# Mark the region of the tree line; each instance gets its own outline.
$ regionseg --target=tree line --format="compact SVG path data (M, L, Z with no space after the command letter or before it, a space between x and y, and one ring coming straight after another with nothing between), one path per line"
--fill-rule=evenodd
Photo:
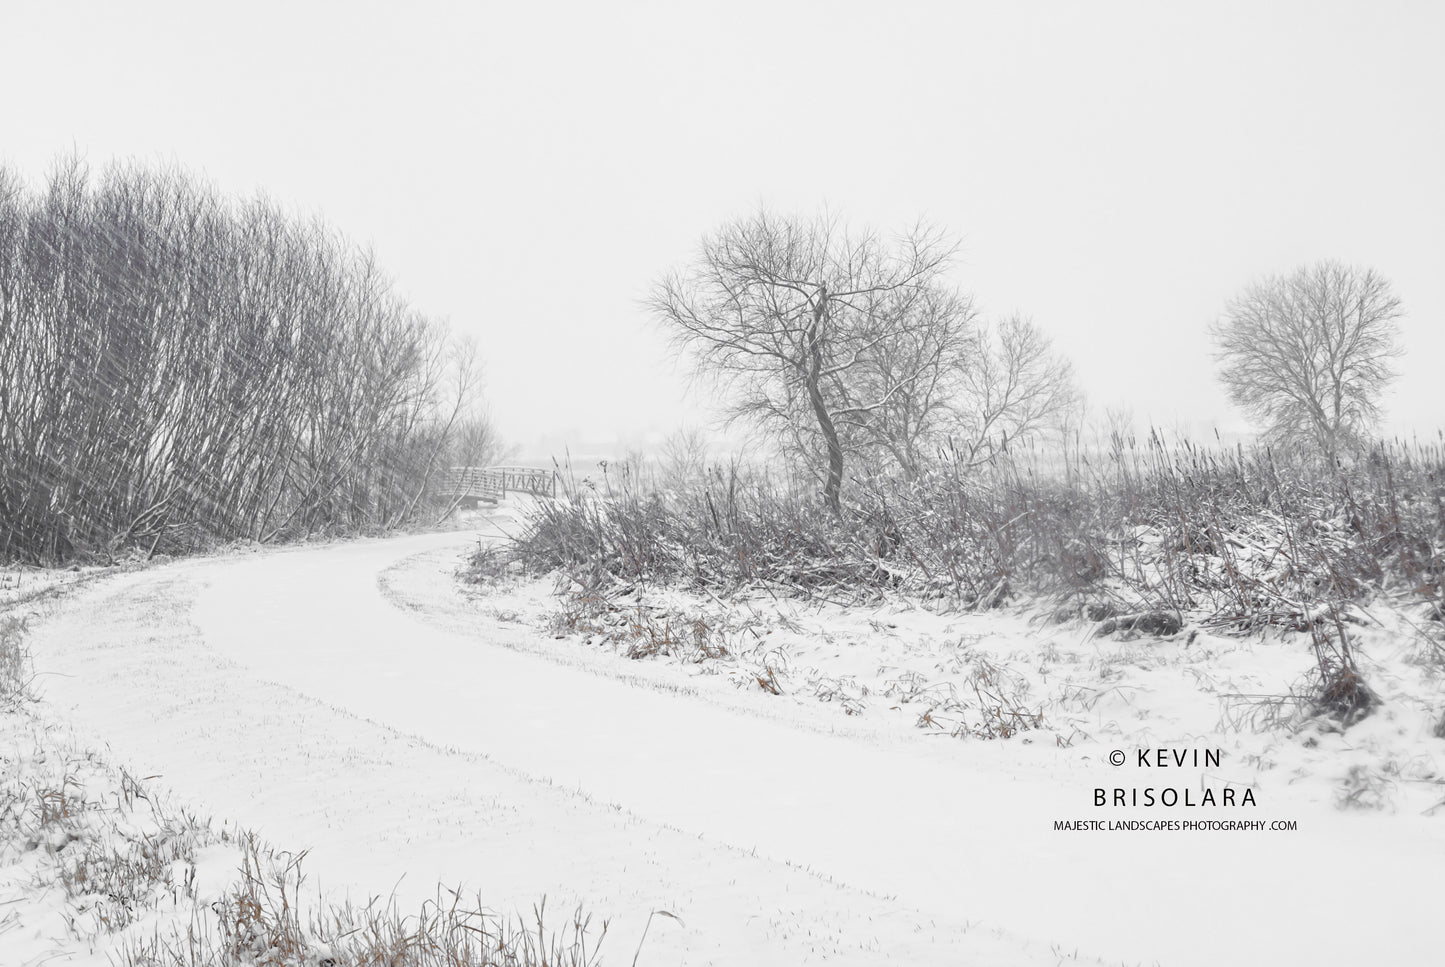
M492 439L476 416L480 389L476 352L407 304L372 258L318 220L295 217L263 198L238 203L181 170L116 164L95 175L80 158L60 160L38 190L0 166L0 559L50 561L137 545L148 549L232 539L272 540L394 526L414 518L424 505L430 475L456 456L459 439L484 449Z
M913 479L932 466L968 471L1049 429L1068 425L1080 403L1070 364L1031 320L1017 316L989 320L946 277L957 248L942 232L918 225L891 238L848 228L832 217L781 217L762 210L705 236L696 259L656 282L647 306L706 378L715 383L728 401L730 417L759 429L819 483L824 504L837 514L845 481L884 473ZM1394 375L1389 361L1398 354L1399 301L1379 274L1326 260L1284 277L1260 279L1235 298L1212 328L1222 383L1232 399L1263 428L1266 442L1301 453L1312 451L1331 463L1362 443L1379 418L1378 397Z

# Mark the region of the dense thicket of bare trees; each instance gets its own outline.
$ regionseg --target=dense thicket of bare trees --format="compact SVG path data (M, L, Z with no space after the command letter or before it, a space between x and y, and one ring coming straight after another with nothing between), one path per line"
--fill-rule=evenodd
M1278 445L1311 442L1332 463L1344 448L1359 446L1379 419L1379 395L1395 375L1390 361L1399 355L1397 320L1403 312L1387 281L1374 271L1323 260L1284 277L1267 278L1251 285L1228 305L1224 318L1213 327L1221 378L1232 399L1265 429L1265 440Z
M456 348L443 329L410 309L371 259L318 223L298 220L263 200L236 205L182 172L116 166L95 177L77 160L59 162L39 192L0 168L0 558L53 559L130 543L152 548L165 537L273 539L316 532L394 525L416 513L430 473L448 458L456 428L477 403L478 373L474 353Z
M705 374L723 382L735 418L748 419L819 476L825 503L836 511L848 461L864 472L895 471L913 477L948 444L971 460L984 458L995 442L1034 432L1073 401L1072 375L1036 326L1016 319L991 327L980 326L972 301L944 280L955 249L940 233L919 227L890 241L870 232L852 233L830 218L782 218L763 212L730 224L704 239L699 258L686 270L669 275L657 285L649 305Z

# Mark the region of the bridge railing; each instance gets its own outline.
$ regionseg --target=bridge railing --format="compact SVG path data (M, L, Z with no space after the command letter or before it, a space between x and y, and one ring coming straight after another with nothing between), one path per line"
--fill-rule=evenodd
M509 493L521 492L541 496L556 497L556 473L552 470L516 467L455 467L443 472L437 481L436 492L442 496L499 500Z

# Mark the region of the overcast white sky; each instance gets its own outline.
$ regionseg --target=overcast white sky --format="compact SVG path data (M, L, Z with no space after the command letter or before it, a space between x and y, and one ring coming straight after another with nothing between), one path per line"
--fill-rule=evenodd
M371 245L417 307L477 336L486 348L493 411L504 433L533 455L566 443L585 452L614 439L633 444L705 418L708 395L686 392L686 373L637 304L657 277L690 257L703 233L759 207L810 215L825 204L855 224L891 230L923 217L963 238L957 281L989 312L1030 314L1073 360L1093 408L1130 407L1142 423L1243 429L1216 384L1205 327L1247 281L1327 256L1375 268L1391 280L1406 309L1402 376L1388 401L1390 429L1433 434L1445 419L1445 3L1168 3L550 3L77 3L0 0L0 159L38 182L56 155L76 148L98 166L114 157L181 163L233 193L265 192L296 210L319 213L358 242Z

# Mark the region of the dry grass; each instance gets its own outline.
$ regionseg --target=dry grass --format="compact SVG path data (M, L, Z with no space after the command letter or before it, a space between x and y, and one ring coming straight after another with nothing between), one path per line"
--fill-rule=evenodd
M55 896L71 939L93 951L109 948L116 967L593 967L606 932L579 910L557 928L549 927L543 900L527 921L488 910L480 900L446 888L414 914L404 915L394 902L334 905L307 893L300 855L273 850L252 833L231 834L165 803L133 775L112 769L92 753L75 749L34 718L22 622L0 614L0 711L12 739L0 747L0 869L27 871L32 896ZM219 898L201 894L197 874L198 852L217 845L235 852L239 874ZM1 928L17 923L14 911ZM68 942L55 936L58 951Z
M113 774L92 754L66 747L51 731L28 722L21 733L26 740L5 763L5 775L0 784L0 866L15 863L34 872L36 891L58 890L64 899L65 919L75 937L92 938L115 933L152 914L156 909L196 900L192 888L196 848L214 839L207 826L188 814L157 809L141 785L125 773Z
M932 681L915 671L902 674L884 689L883 696L900 703L915 703L925 706L915 723L918 728L932 730L955 737L1006 739L1024 732L1047 728L1042 702L1030 703L1030 685L1027 679L986 656L969 653L967 673L960 683L949 681Z
M561 629L605 633L617 604L598 589L665 584L726 596L756 590L845 605L901 595L936 609L988 609L1021 595L1044 600L1056 619L1095 621L1097 635L1169 637L1193 628L1240 635L1274 628L1311 635L1318 673L1305 686L1307 712L1350 724L1369 712L1374 700L1354 660L1345 626L1350 605L1380 594L1413 600L1437 615L1445 610L1445 453L1440 444L1380 443L1349 466L1328 468L1294 454L1287 460L1266 449L1203 449L1186 442L1168 446L1153 432L1145 443L1115 437L1109 452L1045 470L1022 458L969 473L941 466L915 480L856 480L845 514L830 515L812 494L740 467L717 468L680 490L649 489L631 471L605 472L600 485L570 483L563 500L548 504L510 549L516 564L534 573L560 571L589 592L566 602ZM675 622L660 628L638 615L626 630L640 654L698 649L696 637ZM983 730L1008 735L1030 722L1026 706L982 682L974 699L997 713Z
M899 589L958 608L994 607L1020 591L1056 595L1061 607L1107 605L1119 613L1194 613L1225 631L1301 623L1307 612L1389 587L1440 603L1445 572L1445 456L1439 446L1382 445L1351 467L1330 471L1303 461L1281 466L1269 450L1203 450L1186 443L1169 449L1153 435L1144 447L1121 444L1098 465L1080 457L1062 473L998 464L971 475L941 467L914 481L860 480L852 490L854 504L840 517L827 513L812 495L737 466L718 468L686 490L661 491L644 487L632 473L608 474L602 487L571 485L565 500L542 505L540 515L513 545L516 560L533 573L561 569L594 586L602 574L623 582L672 583L729 592L761 585L799 596L853 600Z
M635 586L621 585L605 588L574 584L560 594L561 606L552 618L549 630L555 635L579 634L595 643L608 645L632 659L666 656L693 663L728 659L753 646L761 637L755 624L737 621L724 614L677 610L643 603Z
M277 853L248 836L242 843L241 878L223 898L205 908L196 907L190 926L126 945L117 967L197 967L232 964L271 967L586 967L596 964L606 925L594 931L590 919L578 910L560 930L548 927L544 901L534 908L530 924L511 920L487 910L479 899L465 900L460 892L443 889L415 915L403 915L394 902L329 906L308 900L303 854Z
M30 698L29 687L31 681L28 669L28 656L24 646L25 623L22 619L9 614L0 614L0 712L11 711Z

